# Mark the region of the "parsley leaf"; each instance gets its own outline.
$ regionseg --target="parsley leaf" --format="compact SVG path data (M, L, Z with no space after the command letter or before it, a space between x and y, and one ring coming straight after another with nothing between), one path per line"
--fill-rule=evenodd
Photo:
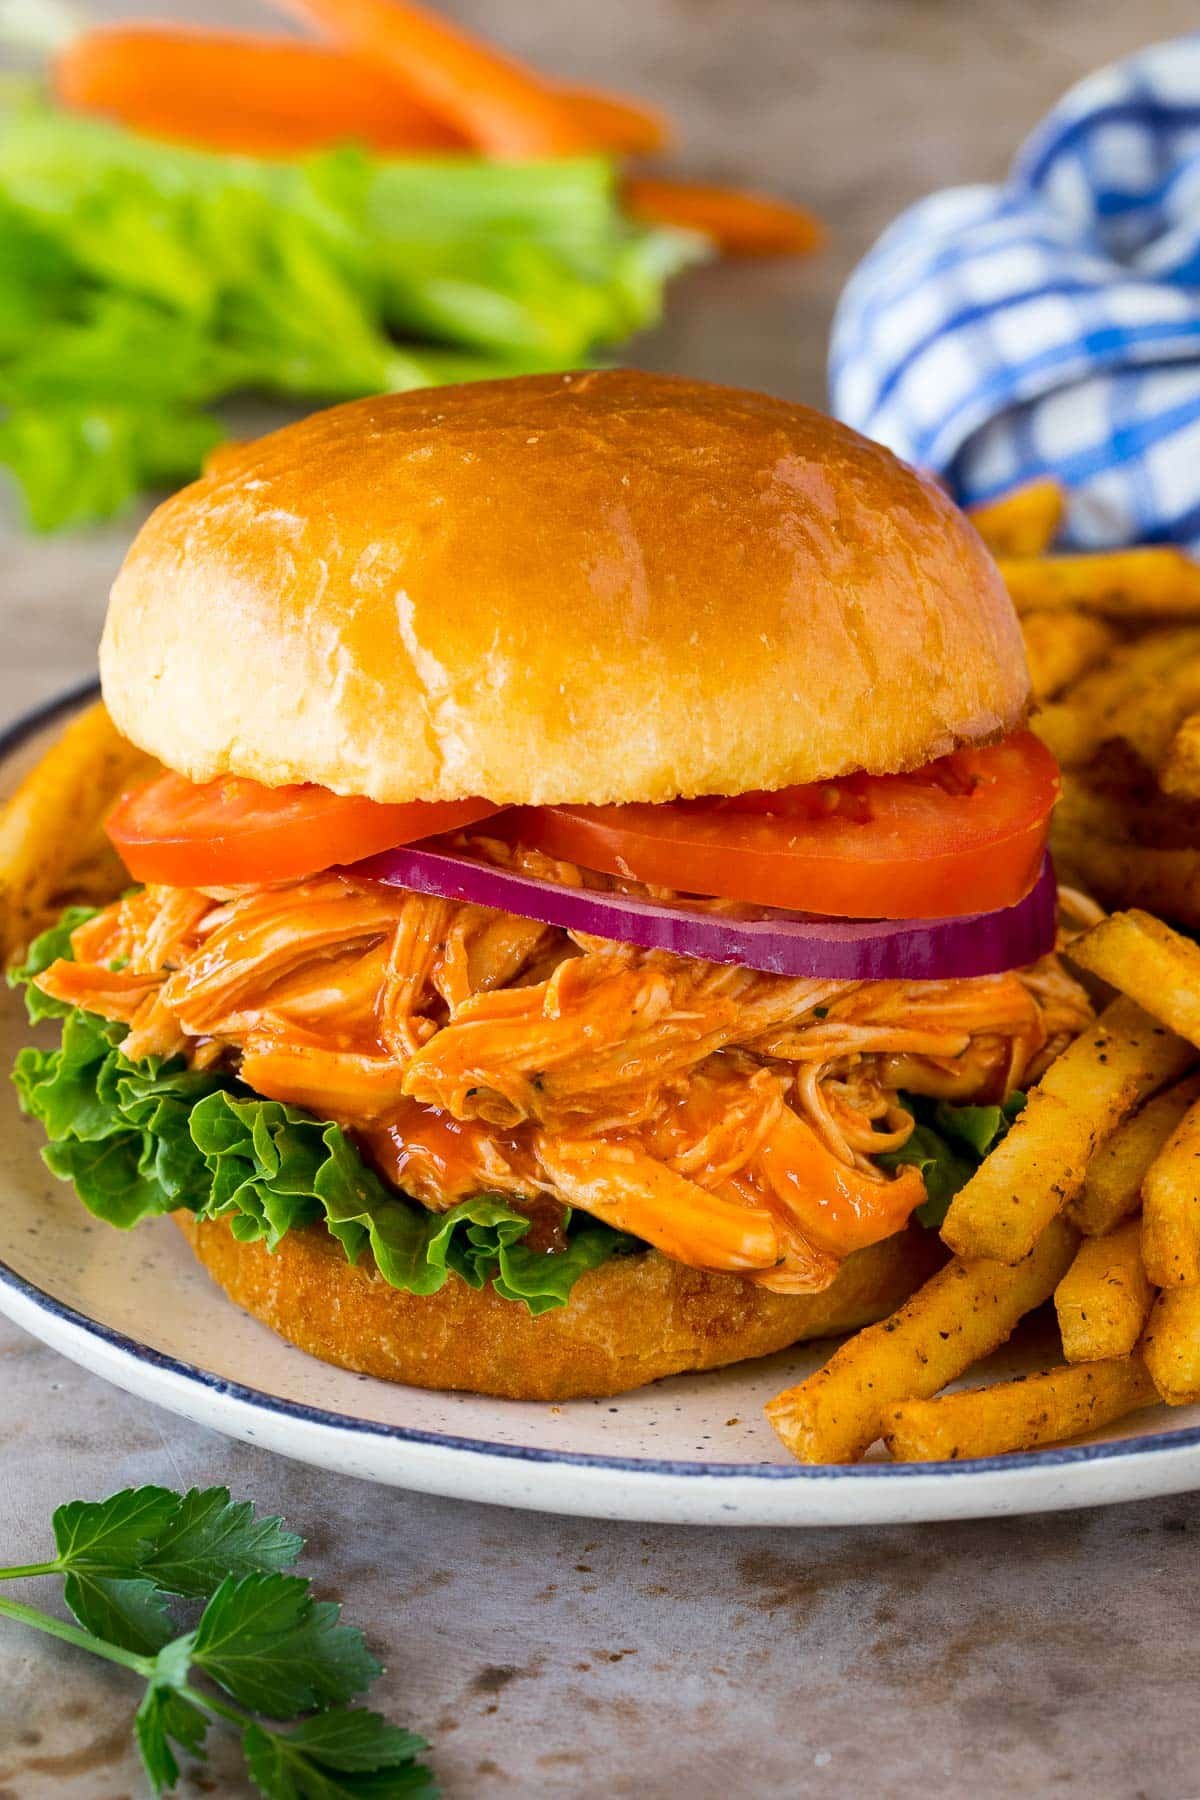
M151 1486L119 1492L100 1502L73 1501L59 1508L52 1523L59 1555L51 1562L0 1568L0 1580L57 1575L80 1625L0 1597L0 1616L41 1630L125 1668L146 1683L133 1728L146 1775L156 1795L177 1784L181 1753L201 1759L211 1720L224 1720L238 1728L250 1777L269 1800L433 1800L437 1790L428 1769L417 1760L426 1743L370 1710L346 1704L382 1672L358 1630L341 1622L340 1605L313 1599L309 1580L280 1571L297 1556L303 1542L275 1517L257 1518L250 1503L234 1503L224 1487L179 1494ZM180 1610L211 1594L192 1630L171 1609ZM207 1678L224 1690L224 1696L203 1685Z
M101 1502L74 1501L58 1508L52 1517L52 1530L61 1565L72 1570L92 1569L107 1574L134 1571L179 1510L179 1496L163 1487L148 1486L120 1492Z
M338 1707L300 1721L288 1734L287 1742L292 1749L300 1749L332 1768L347 1772L365 1772L399 1764L428 1748L426 1741L413 1733L390 1724L380 1715L366 1708L342 1708Z
M332 1602L312 1600L308 1581L282 1573L227 1578L212 1597L199 1623L192 1644L192 1660L245 1706L281 1717L345 1701L369 1687L382 1671L357 1629L340 1624L340 1607Z
M242 1737L248 1770L261 1792L271 1800L366 1800L373 1795L385 1800L407 1796L431 1800L437 1790L428 1771L412 1760L426 1746L419 1737L390 1725L378 1715L364 1709L337 1709L303 1720L287 1734L252 1725Z
M211 1595L226 1577L281 1570L292 1566L303 1547L303 1539L286 1530L278 1517L257 1518L250 1502L232 1503L228 1489L219 1487L205 1490L192 1489L177 1502L175 1513L158 1536L142 1568L159 1586L174 1594L199 1598Z
M86 1570L66 1575L63 1596L80 1624L97 1637L143 1655L156 1653L173 1637L175 1628L162 1592L151 1580L140 1577L102 1576Z
M135 1733L142 1762L155 1793L174 1787L179 1780L180 1768L172 1747L172 1741L194 1758L201 1758L209 1720L200 1707L171 1688L153 1685L148 1688L135 1718Z
M175 1629L163 1595L176 1594L202 1598L214 1592L226 1575L275 1570L294 1563L303 1541L283 1529L278 1518L257 1519L250 1503L232 1504L227 1489L191 1490L182 1497L164 1488L149 1486L121 1492L102 1502L73 1502L58 1509L53 1518L57 1570L66 1576L64 1598L79 1622L94 1634L141 1654L153 1654L172 1638Z

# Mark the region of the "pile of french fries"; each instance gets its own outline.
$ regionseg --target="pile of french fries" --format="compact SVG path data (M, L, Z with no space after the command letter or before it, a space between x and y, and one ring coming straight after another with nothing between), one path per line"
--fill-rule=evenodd
M1061 878L1088 891L1105 906L1140 905L1190 927L1200 927L1200 564L1173 547L1151 546L1087 555L1050 553L1064 513L1064 493L1053 480L1039 480L971 513L975 524L998 560L1023 625L1034 690L1042 709L1032 723L1064 767L1064 793L1055 818L1052 843Z
M1087 1031L1047 1070L1012 1129L952 1202L941 1233L953 1256L895 1315L848 1340L821 1370L768 1405L768 1416L787 1447L804 1462L837 1463L857 1460L880 1439L896 1461L944 1461L1033 1449L1100 1429L1160 1400L1176 1405L1200 1401L1200 947L1144 912L1130 911L1105 919L1072 943L1067 954L1084 972L1118 992ZM1032 1377L940 1394L1006 1341L1023 1317L1053 1298L1064 1362Z

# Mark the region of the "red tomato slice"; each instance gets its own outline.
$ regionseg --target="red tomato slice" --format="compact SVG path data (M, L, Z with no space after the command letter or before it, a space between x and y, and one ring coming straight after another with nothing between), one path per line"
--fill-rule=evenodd
M107 822L108 834L132 876L138 881L185 886L261 884L302 876L473 823L499 810L483 799L386 805L361 797L342 797L312 783L270 789L250 779L229 777L198 785L170 773L122 797Z
M850 777L771 793L650 805L533 808L514 816L512 834L522 843L590 868L681 891L834 916L914 919L972 914L1014 905L1031 889L1041 863L1059 783L1057 763L1032 732L1022 731L993 746L956 752L909 774Z

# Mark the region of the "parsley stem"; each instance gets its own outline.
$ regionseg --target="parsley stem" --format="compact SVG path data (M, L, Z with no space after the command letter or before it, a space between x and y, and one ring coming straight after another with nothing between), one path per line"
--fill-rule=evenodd
M61 1573L61 1563L56 1559L47 1562L25 1565L17 1565L0 1568L0 1580L5 1580Z
M11 1618L62 1640L84 1650L130 1669L148 1679L154 1670L152 1660L100 1639L79 1627L16 1601L0 1600L0 1615Z
M232 1704L208 1692L185 1685L177 1690L183 1698L210 1712L218 1715L241 1728L256 1722L254 1715L244 1711Z

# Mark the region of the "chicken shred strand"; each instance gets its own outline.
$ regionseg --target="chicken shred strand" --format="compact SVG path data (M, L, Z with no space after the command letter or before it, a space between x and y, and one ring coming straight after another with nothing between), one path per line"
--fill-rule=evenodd
M736 1270L782 1293L825 1288L848 1253L898 1231L925 1193L914 1167L886 1176L872 1157L903 1145L914 1126L898 1091L962 1100L996 1100L1035 1077L1092 1015L1086 996L1053 955L1018 973L945 981L836 981L779 977L564 932L502 913L331 873L283 885L214 896L186 888L148 887L114 903L73 934L74 961L58 961L38 981L49 994L129 1026L129 1056L186 1054L195 1065L232 1068L259 1094L304 1106L347 1127L386 1177L436 1211L480 1191L502 1194L534 1215L578 1207L698 1268ZM604 880L569 866L482 841L473 850L575 886Z

